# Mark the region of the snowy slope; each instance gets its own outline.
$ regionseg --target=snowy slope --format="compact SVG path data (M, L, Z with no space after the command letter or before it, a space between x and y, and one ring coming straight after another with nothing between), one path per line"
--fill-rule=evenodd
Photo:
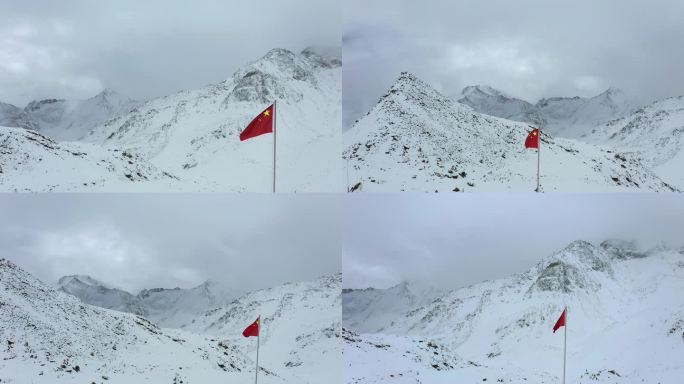
M122 148L142 154L154 164L193 182L199 190L245 191L271 191L272 185L273 135L266 135L243 142L238 141L239 132L259 113L277 99L277 190L282 191L331 191L342 189L341 169L339 165L341 134L341 62L339 57L324 57L310 49L298 54L282 49L273 49L260 59L242 68L226 81L148 101L127 114L111 120L93 130L86 140L110 147Z
M127 113L136 106L137 102L108 88L91 98L86 100L47 99L33 101L26 106L25 112L36 124L35 129L48 136L59 141L72 141L81 138L96 126L114 117Z
M243 349L252 352L256 347L254 340L242 338L241 331L260 314L262 330L260 358L269 359L273 367L279 367L279 372L286 372L296 378L302 383L336 382L341 374L340 358L341 308L341 274L322 277L310 282L293 283L249 293L236 299L226 307L213 310L200 315L181 328L226 339Z
M528 123L537 126L546 126L546 121L536 106L526 101L504 94L504 93L489 86L477 85L465 87L462 91L462 98L457 101L469 106L478 112L489 115L504 118L510 120Z
M127 189L138 183L154 183L160 189L177 181L175 177L155 167L138 155L128 152L86 143L66 142L59 143L35 131L18 128L0 127L0 191L69 191L114 190Z
M558 382L562 367L563 330L554 334L552 328L564 305L568 305L568 382L591 383L625 383L648 382L677 383L684 373L684 365L679 357L684 353L684 299L680 296L684 286L684 252L659 248L641 253L629 242L607 241L598 246L577 240L560 251L543 259L526 272L509 278L484 282L452 291L424 306L409 308L386 325L382 334L358 334L350 330L352 341L345 337L344 363L353 362L356 366L345 375L345 382L384 382L392 374L404 373L402 382L445 383L460 379L464 382L486 381L521 382ZM432 356L456 356L449 360L454 368L437 363L436 367L414 358L428 341L437 346ZM375 360L379 357L396 363L379 365ZM372 349L368 343L387 346Z
M0 379L4 383L77 383L85 382L130 383L152 382L157 383L206 382L249 380L248 367L252 365L235 346L182 331L163 330L139 316L93 307L82 303L77 299L44 284L9 261L1 259L0 266L0 336L2 343L0 350ZM283 379L274 375L266 378L263 382L282 383Z
M453 102L410 74L404 72L373 109L344 134L345 150L342 157L349 159L350 184L366 191L530 191L536 188L537 151L524 149L523 144L530 128L525 124L481 114L464 105ZM673 189L631 156L617 153L604 147L542 134L541 181L543 191L620 191L635 190L668 191Z
M645 163L650 165L661 178L679 187L684 186L684 137L684 95L660 100L638 109L633 113L625 117L609 121L597 127L587 139L613 147L621 151L633 153L644 159Z

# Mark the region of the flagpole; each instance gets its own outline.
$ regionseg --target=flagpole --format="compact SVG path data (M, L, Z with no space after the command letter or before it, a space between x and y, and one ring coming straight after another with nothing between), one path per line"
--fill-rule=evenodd
M277 108L277 98L274 102L273 115L274 113L273 120L273 132L274 136L273 145L273 193L277 192L276 191L276 146L277 138L276 134Z
M346 192L350 192L349 177L349 159L347 156L346 163Z
M255 384L257 384L258 373L259 367L259 351L260 331L261 323L260 316L259 316L257 324L257 352L256 361L255 380Z
M537 146L538 151L537 178L537 185L536 192L540 192L540 160L541 140L541 130L540 128L538 131L539 134L537 138L538 140L538 148ZM541 124L540 127L541 128Z
M567 305L564 310L565 314L564 335L564 351L563 372L563 379L562 384L565 384L566 372L566 351L567 337L568 317L568 310Z

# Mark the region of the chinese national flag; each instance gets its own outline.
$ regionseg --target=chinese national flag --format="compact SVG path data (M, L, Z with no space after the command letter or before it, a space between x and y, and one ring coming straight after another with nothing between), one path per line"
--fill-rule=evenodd
M242 333L244 337L257 336L259 335L259 329L260 315L255 321L255 322L248 326Z
M533 130L529 132L524 144L526 149L531 149L529 148L538 149L539 147L539 130L535 127Z
M272 104L261 113L254 118L249 124L240 134L240 142L263 134L272 133L273 131L273 111L274 107Z
M561 326L565 326L566 312L565 308L564 310L559 318L555 324L553 328L553 333L555 333Z

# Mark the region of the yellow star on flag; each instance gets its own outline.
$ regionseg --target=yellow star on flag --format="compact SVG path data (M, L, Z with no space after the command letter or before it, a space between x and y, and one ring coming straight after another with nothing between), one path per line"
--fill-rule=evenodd
M264 113L265 116L269 116L270 114L271 113L267 110L265 110Z

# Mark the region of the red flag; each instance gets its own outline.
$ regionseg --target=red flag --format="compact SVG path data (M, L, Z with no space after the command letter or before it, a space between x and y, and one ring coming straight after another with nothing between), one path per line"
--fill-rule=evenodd
M242 333L244 337L257 336L259 335L259 331L260 315L255 321L255 322L248 326Z
M564 310L559 318L555 324L553 328L553 333L555 333L561 326L565 326L566 312L565 308Z
M241 132L240 137L240 142L263 134L272 133L273 131L273 113L274 105L271 105L261 113L255 117L245 129Z
M529 132L524 144L526 149L533 148L534 150L534 148L538 149L539 147L539 130L535 127L533 130Z

